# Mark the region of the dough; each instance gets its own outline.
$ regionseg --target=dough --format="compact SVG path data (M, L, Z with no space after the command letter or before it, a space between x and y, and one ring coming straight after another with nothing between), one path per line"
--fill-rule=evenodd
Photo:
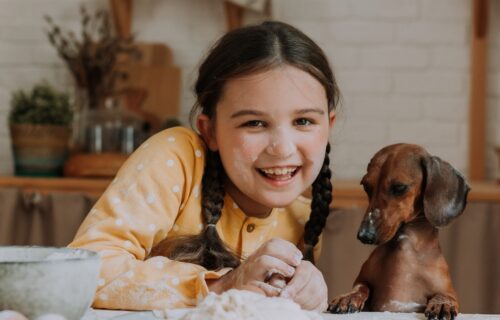
M163 316L164 318L182 320L273 320L277 319L298 320L322 320L320 313L302 310L298 304L288 299L277 297L267 297L263 295L244 290L231 289L219 295L211 293L195 308L189 311L181 317L176 318L172 311L169 315L169 310L165 310L160 312L155 312L155 316Z
M18 312L10 310L5 310L0 312L0 320L28 320L25 316Z

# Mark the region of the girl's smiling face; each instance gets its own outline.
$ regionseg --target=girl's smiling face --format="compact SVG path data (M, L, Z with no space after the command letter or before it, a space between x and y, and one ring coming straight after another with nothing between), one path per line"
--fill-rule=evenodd
M262 72L228 80L216 108L215 122L202 114L198 120L198 127L209 147L213 151L218 150L228 179L225 186L226 190L245 213L250 216L264 217L269 213L271 208L287 206L309 187L318 175L324 161L327 142L335 117L334 111L329 112L325 90L321 83L308 73L294 67L286 65Z

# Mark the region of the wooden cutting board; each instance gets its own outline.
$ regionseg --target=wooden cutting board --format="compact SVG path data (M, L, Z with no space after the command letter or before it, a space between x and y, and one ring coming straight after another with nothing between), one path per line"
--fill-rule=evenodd
M137 102L141 105L132 106L133 111L141 110L149 115L153 115L157 119L156 123L161 123L170 117L179 117L181 88L181 69L173 65L173 56L171 51L165 44L159 43L137 43L136 45L141 53L141 59L137 61L129 59L119 67L128 74L127 79L121 80L118 84L118 90L128 91L126 89L140 90L144 90L146 99Z
M147 121L151 124L156 123L162 123L167 117L178 117L181 85L181 76L180 69L174 66L172 52L164 43L135 43L141 52L142 56L140 61L135 61L126 58L123 60L124 68L128 74L128 79L118 84L118 89L122 89L125 92L133 92L129 98L125 97L128 107L136 112L141 110L145 119L151 119L151 116L158 118L153 121ZM130 38L132 34L133 0L109 0L111 10L115 29L118 35L123 38ZM142 92L145 94L137 94L137 92ZM130 106L131 102L136 104ZM144 95L145 100L141 99Z
M162 121L169 117L178 117L179 115L181 73L179 68L171 66L164 66L162 67L156 66L134 65L125 66L125 69L129 78L123 83L123 87L142 88L146 90L146 95L145 99L140 107L143 111L153 114Z
M132 64L138 64L148 66L173 66L173 55L171 49L163 43L150 43L138 42L133 45L138 48L141 53L141 58L137 61L131 61Z

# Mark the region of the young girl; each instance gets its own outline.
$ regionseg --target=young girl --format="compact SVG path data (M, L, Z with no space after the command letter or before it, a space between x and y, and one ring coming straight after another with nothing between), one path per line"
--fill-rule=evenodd
M279 295L293 300L306 309L322 311L327 307L327 288L321 273L313 264L320 251L319 238L327 218L332 189L330 181L328 138L335 119L335 108L339 94L331 69L323 52L310 38L291 26L280 22L266 22L260 25L241 28L226 34L215 45L201 66L196 84L197 103L192 111L200 135L186 128L177 127L160 132L148 140L127 160L112 183L86 218L70 246L98 251L102 259L101 277L93 306L97 308L139 310L186 307L194 305L210 291L220 293L232 288L253 290L269 296ZM271 279L275 273L286 277L286 287L280 288ZM300 196L312 184L312 202Z

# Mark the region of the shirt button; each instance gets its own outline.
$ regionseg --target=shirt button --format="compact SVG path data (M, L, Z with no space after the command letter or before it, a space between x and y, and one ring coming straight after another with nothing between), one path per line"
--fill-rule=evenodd
M247 232L249 232L249 233L254 231L255 227L255 224L251 223L252 224L248 224L246 230L247 228Z

